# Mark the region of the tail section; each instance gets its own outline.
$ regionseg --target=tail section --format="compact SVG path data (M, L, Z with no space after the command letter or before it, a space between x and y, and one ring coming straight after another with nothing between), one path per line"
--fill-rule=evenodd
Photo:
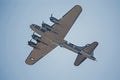
M78 55L74 63L75 66L78 66L87 58L83 56L84 55L79 54Z
M83 51L88 54L93 55L93 53L94 49L98 46L98 42L95 42L91 43L91 44L84 47Z
M97 59L93 56L93 52L98 45L98 42L94 42L84 47L83 48L78 55L74 63L75 66L78 66L87 58L94 60L95 60Z

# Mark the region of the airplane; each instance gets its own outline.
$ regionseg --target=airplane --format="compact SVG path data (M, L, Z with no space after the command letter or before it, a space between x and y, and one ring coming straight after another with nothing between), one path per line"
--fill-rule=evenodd
M51 14L50 21L53 22L53 25L51 26L43 22L42 25L43 26L39 26L35 24L31 24L30 27L36 34L33 33L32 38L33 39L37 42L36 43L32 41L33 40L28 41L28 45L32 47L33 49L30 53L25 62L26 64L31 65L35 64L35 63L46 55L58 46L65 48L78 54L78 55L74 63L75 66L79 66L84 60L88 58L92 60L96 61L96 57L95 59L93 52L94 53L95 48L98 46L98 42L96 42L96 41L90 44L88 44L82 47L75 45L71 43L64 39L67 34L74 23L80 14L82 10L81 6L79 5L75 5L72 9L67 12L64 16L61 17L63 18L58 19L56 18L52 15ZM39 35L36 35L37 34Z

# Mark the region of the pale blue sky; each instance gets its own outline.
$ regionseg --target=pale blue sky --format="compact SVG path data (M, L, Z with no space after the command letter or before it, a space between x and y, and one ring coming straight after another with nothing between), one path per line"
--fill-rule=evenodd
M0 80L89 80L119 80L120 78L119 74L120 74L120 40L120 6L120 0L48 0L0 0L0 33L1 37L0 42L1 46L0 47L0 62L1 60L0 69ZM77 45L83 46L88 43L90 43L94 41L98 41L100 45L96 48L95 53L95 57L96 57L98 61L96 62L92 61L88 59L81 64L81 65L77 67L73 65L76 56L77 55L72 52L63 48L58 47L51 52L46 56L39 61L34 65L33 66L27 65L24 62L26 58L29 54L32 49L27 45L27 41L31 39L31 36L33 32L28 26L34 23L35 24L41 25L42 20L43 21L49 23L47 24L52 24L49 20L51 13L53 13L55 17L59 18L61 17L76 4L82 6L83 10L82 12L68 34L65 39Z

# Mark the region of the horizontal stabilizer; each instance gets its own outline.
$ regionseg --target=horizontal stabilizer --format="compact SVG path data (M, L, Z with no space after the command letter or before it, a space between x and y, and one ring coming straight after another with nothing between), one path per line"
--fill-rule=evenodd
M91 59L94 60L95 60L97 59L93 57L93 52L96 47L97 47L98 43L99 42L94 42L84 47L83 48L80 52L80 55L79 53L74 63L75 66L79 66L87 57ZM88 55L92 55L89 57L88 56Z
M86 53L89 54L93 53L94 49L97 47L98 43L99 42L94 42L90 44L91 45L85 46L86 47L82 50Z
M74 63L75 66L78 66L87 58L83 56L84 55L79 54L78 55Z

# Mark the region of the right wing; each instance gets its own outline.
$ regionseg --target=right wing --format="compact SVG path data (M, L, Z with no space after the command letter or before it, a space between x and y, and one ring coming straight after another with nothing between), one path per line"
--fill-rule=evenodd
M59 24L55 25L54 27L55 31L56 29L58 33L59 32L61 38L63 39L66 35L76 20L80 14L82 10L82 8L78 5L75 6L70 10L59 20ZM60 28L61 28L61 29L60 30Z
M55 24L51 27L53 27L53 31L57 33L56 34L52 32L47 32L45 35L46 37L54 41L58 41L58 43L61 39L62 41L66 35L76 20L80 13L81 13L82 9L79 5L74 6L71 10L70 10L60 19L59 20L59 24Z
M74 63L75 66L78 66L87 58L83 56L84 55L79 54L78 55Z
M36 48L33 49L30 54L27 58L25 62L27 63L25 64L33 65L35 63L47 54L55 48L56 48L56 45L51 42L50 41L50 40L42 38L41 37L42 42L37 43Z

